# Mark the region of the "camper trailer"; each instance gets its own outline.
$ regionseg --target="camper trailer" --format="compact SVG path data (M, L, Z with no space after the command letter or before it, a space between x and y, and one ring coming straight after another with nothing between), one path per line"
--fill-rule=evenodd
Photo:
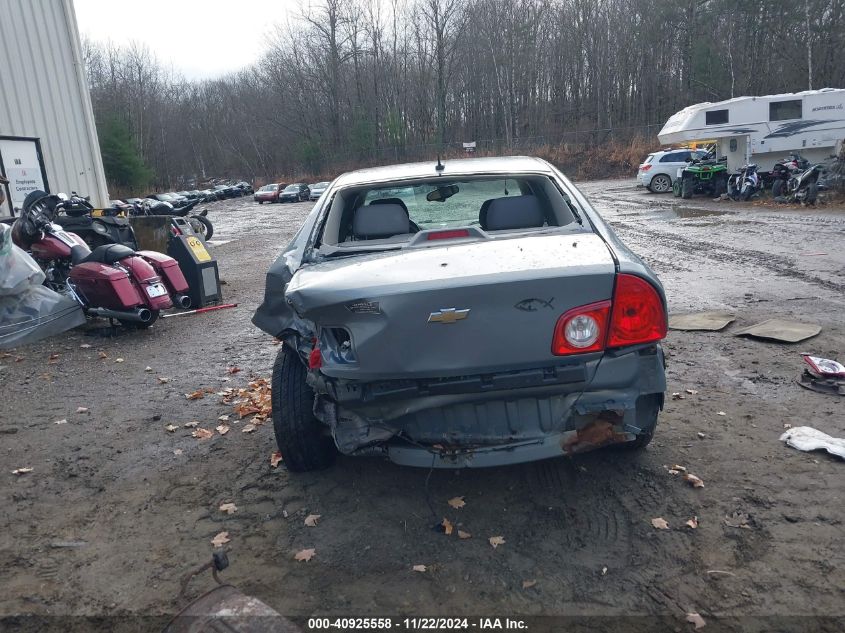
M827 88L796 93L751 97L740 97L715 103L702 103L690 106L673 115L666 123L658 135L659 142L666 144L688 143L714 138L718 157L727 157L728 171L736 171L747 163L757 163L760 172L769 172L777 161L796 151L812 163L824 161L841 151L845 137L845 89Z

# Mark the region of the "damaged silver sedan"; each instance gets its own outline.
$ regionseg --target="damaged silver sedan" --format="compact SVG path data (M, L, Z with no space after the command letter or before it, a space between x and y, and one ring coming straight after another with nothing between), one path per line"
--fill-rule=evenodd
M333 181L267 275L265 298L252 320L259 328L283 340L272 374L273 421L278 444L290 471L304 471L328 467L337 454L383 456L398 464L449 468L495 466L571 454L613 444L639 449L651 441L665 394L664 358L660 343L667 330L665 291L653 272L618 239L581 194L558 170L539 158L513 157L472 159L382 167L348 173Z

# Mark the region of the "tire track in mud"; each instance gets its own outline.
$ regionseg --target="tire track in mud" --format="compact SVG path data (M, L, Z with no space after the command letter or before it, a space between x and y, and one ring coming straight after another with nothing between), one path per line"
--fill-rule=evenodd
M653 244L663 245L688 254L693 253L701 258L718 262L723 265L726 260L741 265L750 265L769 270L778 275L787 277L839 293L845 293L845 283L824 279L806 272L795 269L795 264L785 257L777 254L733 247L703 240L699 240L648 228L640 223L622 222L614 222L614 228L622 234L623 241L630 243L637 241L637 237L649 237Z

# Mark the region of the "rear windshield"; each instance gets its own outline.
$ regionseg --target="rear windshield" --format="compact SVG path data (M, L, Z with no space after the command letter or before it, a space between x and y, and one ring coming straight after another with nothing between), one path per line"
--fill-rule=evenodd
M432 229L476 226L489 234L535 231L576 223L577 210L568 197L548 177L539 175L506 176L480 176L452 179L440 178L424 181L356 187L341 190L332 200L322 239L323 244L344 246L368 246L378 244L395 244L409 241L418 232Z

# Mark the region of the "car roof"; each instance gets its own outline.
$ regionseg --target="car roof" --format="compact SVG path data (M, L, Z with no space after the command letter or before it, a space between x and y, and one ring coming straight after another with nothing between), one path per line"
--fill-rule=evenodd
M493 157L462 159L442 159L443 171L436 171L436 161L419 162L361 169L343 174L335 182L335 186L352 186L377 182L442 176L446 178L460 176L488 174L529 172L552 173L552 166L540 158L524 156L509 156L507 157Z

